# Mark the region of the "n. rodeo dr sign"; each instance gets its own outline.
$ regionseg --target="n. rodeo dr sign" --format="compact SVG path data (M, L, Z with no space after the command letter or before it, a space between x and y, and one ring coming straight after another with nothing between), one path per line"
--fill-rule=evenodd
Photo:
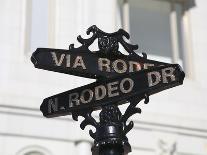
M53 117L71 114L74 110L75 111L87 108L94 109L99 109L103 106L115 103L122 104L129 100L130 98L142 95L147 93L149 95L159 92L168 88L182 84L184 76L183 72L180 69L180 65L166 65L168 66L163 66L153 69L145 70L129 74L123 75L117 78L111 78L106 81L99 82L99 81L82 87L71 90L46 98L43 102L41 106L41 110L44 116L49 117Z

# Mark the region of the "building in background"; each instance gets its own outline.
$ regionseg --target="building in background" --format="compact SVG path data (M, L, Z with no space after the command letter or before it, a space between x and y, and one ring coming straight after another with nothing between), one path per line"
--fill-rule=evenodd
M140 44L137 53L146 52L149 58L167 62L180 63L184 68L187 76L183 86L177 87L160 93L150 97L149 105L139 104L143 112L132 117L135 123L135 127L128 133L129 140L133 150L131 155L207 155L207 102L205 98L207 94L207 76L206 61L207 55L206 50L207 22L206 18L207 14L207 1L203 0L86 0L10 0L1 0L0 3L0 155L91 155L90 149L93 142L89 135L87 130L83 131L79 128L80 122L75 122L68 116L48 119L44 118L39 110L39 106L44 98L95 81L90 79L86 79L69 75L35 69L30 60L31 53L38 47L58 48L67 49L69 44L74 43L76 47L79 46L76 37L80 34L87 38L86 29L92 25L96 25L101 29L107 32L115 32L121 27L130 32L132 44ZM97 48L96 42L91 48L93 50Z

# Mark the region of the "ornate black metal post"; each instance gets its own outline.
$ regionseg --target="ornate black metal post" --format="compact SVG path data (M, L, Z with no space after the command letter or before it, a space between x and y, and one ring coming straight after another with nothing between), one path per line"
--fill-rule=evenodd
M118 108L117 106L105 106L107 107L103 107L102 111L100 113L100 125L97 129L97 131L93 149L94 153L97 151L101 155L122 155L124 152L123 143L124 145L123 137L124 139L123 132L123 126L120 122L121 117L121 113Z
M100 124L98 128L96 128L96 133L94 145L92 150L94 154L98 154L98 151L100 155L123 155L125 151L125 153L129 152L131 149L131 148L126 137L124 133L123 126L123 124L121 120L122 119L121 117L122 115L118 107L114 105L109 106L103 107L102 111L100 113Z
M133 127L133 123L131 120L128 125L127 122L128 118L134 114L139 113L141 113L141 109L136 107L136 106L143 98L145 99L145 103L149 103L149 99L147 95L144 96L139 98L135 98L130 100L130 104L129 106L123 115L116 104L113 105L103 106L101 111L99 114L100 122L97 122L91 115L91 111L80 113L75 113L72 115L74 120L77 120L78 116L82 116L85 118L81 124L80 125L81 129L85 130L84 129L87 125L91 125L95 127L97 132L93 133L91 129L89 132L90 136L94 139L94 145L92 148L92 154L95 155L125 155L131 152L131 147L126 136L126 135Z
M76 39L83 45L77 48L76 49L72 43L69 47L69 50L42 48L38 48L33 54L31 58L32 61L37 68L84 77L97 79L97 81L93 83L74 89L44 99L40 109L45 117L54 117L66 115L72 115L73 119L77 121L79 116L81 116L85 118L80 125L81 129L83 129L88 125L92 125L97 129L94 133L91 129L89 132L90 136L94 139L94 145L92 148L92 155L125 155L131 152L131 147L128 141L127 134L133 127L133 122L131 121L127 123L128 118L137 113L141 113L141 109L135 106L143 99L145 103L149 103L149 96L169 88L183 84L184 77L185 75L181 68L178 64L169 64L147 59L147 55L143 52L141 56L135 53L134 50L138 49L138 45L132 45L124 41L123 37L129 39L129 34L125 31L121 29L113 33L106 33L102 31L95 26L92 26L87 30L87 34L93 34L90 38L84 39L80 36ZM89 46L98 38L98 43L99 51L90 51ZM98 122L90 115L95 110L102 110L99 114L100 118ZM129 102L129 106L123 114L119 109L118 105L124 104ZM122 54L119 50L119 43L123 46L128 53L128 55Z

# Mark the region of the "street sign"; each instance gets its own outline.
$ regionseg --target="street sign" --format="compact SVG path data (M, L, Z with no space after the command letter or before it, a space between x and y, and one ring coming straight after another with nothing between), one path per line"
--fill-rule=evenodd
M126 154L131 151L131 147L129 143L126 135L133 127L133 121L127 122L130 117L136 113L141 113L141 109L137 105L143 98L147 104L149 100L149 96L159 92L182 84L185 75L181 68L178 64L170 64L147 59L147 55L143 52L141 57L134 51L138 49L138 45L133 45L125 41L124 38L129 39L130 37L128 33L122 29L120 29L116 32L112 33L106 33L99 29L94 25L87 30L87 34L93 33L88 39L84 39L80 36L76 39L81 43L81 47L75 48L73 44L70 45L68 50L44 48L38 48L32 55L31 60L36 68L78 76L97 79L97 81L93 83L77 88L49 97L43 100L40 109L45 117L54 117L67 115L71 114L73 119L77 121L79 116L83 116L84 118L80 125L81 129L84 129L87 125L91 125L96 128L95 132L89 129L89 134L94 140L94 145L92 149L93 155L104 154L109 154L106 152L102 151L107 149L109 153L118 152L113 154ZM93 51L89 50L89 47L97 38L99 51ZM99 114L100 118L98 122L91 115L92 111L100 109L102 110ZM118 105L124 104L129 102L129 105L123 114L119 110ZM122 45L128 54L126 56L119 51L119 45Z
M38 68L57 72L75 75L90 78L96 78L94 79L114 77L119 75L138 71L149 68L158 66L167 65L167 63L160 62L152 60L147 59L136 54L132 55L126 55L119 53L120 54L114 53L108 54L101 52L92 52L86 49L85 50L81 49L75 48L69 50L57 49L42 48L38 48L32 55L31 59L36 68Z
M85 86L81 87L71 90L49 97L44 100L40 108L44 116L49 117L54 117L66 115L85 109L90 109L94 110L99 109L103 106L114 104L122 104L137 96L144 96L144 94L151 95L159 92L166 89L183 84L184 74L179 65L173 64L164 66L156 67L150 69L122 75L118 77L114 78L110 78L104 81L98 81Z

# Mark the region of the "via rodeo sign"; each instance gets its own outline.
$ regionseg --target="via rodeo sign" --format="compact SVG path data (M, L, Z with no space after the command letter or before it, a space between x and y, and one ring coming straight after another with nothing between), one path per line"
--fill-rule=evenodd
M75 115L84 111L91 111L100 109L104 106L116 104L117 105L123 104L128 102L132 103L135 99L146 99L151 95L172 87L174 87L182 84L185 75L181 68L178 64L170 64L147 59L147 55L143 52L141 57L133 51L139 48L137 45L132 45L124 41L123 36L129 39L129 34L121 29L114 33L106 33L102 31L95 26L91 26L87 31L87 34L94 33L89 39L84 39L80 36L76 39L83 45L76 49L72 43L69 47L69 50L56 49L42 48L38 48L32 55L31 60L36 68L73 75L84 77L97 79L97 81L93 83L74 89L46 98L43 102L40 108L45 117L54 117L72 114ZM99 51L90 51L89 47L96 39L98 39L98 43ZM119 50L119 42L130 55L123 55Z

